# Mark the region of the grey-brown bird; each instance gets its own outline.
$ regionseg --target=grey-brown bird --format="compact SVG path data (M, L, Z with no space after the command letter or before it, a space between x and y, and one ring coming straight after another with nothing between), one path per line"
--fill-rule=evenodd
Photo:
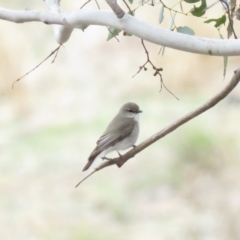
M89 168L95 159L101 157L105 157L109 153L113 151L117 151L124 150L132 146L136 143L139 133L139 115L142 111L140 110L138 105L132 102L128 102L121 107L117 115L113 119L108 126L102 136L98 139L96 147L88 158L88 162L83 169L84 172Z

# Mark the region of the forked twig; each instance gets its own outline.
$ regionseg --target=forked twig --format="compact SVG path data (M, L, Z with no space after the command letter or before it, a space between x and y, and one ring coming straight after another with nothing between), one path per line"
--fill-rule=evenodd
M133 15L135 14L133 12L125 0L123 0L124 3L128 9L130 14Z
M238 38L236 34L235 30L233 26L233 21L231 17L231 10L229 6L229 3L227 1L219 0L222 4L223 7L226 11L228 16L229 24L230 26L235 39L239 39Z
M21 77L14 81L12 85L12 90L14 87L15 84L17 84L15 83L19 81L26 76L36 69L42 64L55 53L56 53L56 54L52 62L50 63L54 63L55 60L58 54L59 50L62 45L60 44L57 48L50 53L47 57L36 66Z
M145 63L139 67L139 70L132 76L134 77L140 72L141 72L143 68L145 72L146 70L147 72L147 67L145 66L149 63L152 67L154 71L154 72L153 76L157 76L158 75L160 79L160 89L159 91L160 93L163 87L172 95L178 100L180 99L178 98L168 89L164 83L162 76L160 72L163 71L163 68L158 68L154 65L150 59L148 50L147 49L144 43L144 41L145 40L141 39L141 42L145 51L146 55L147 55L147 59Z
M132 158L137 154L155 142L174 131L175 130L182 125L203 113L213 107L223 99L236 87L240 80L240 68L233 72L235 73L234 74L230 82L224 87L222 91L221 91L205 103L200 106L172 123L143 142L120 157L115 158L110 160L111 161L106 161L99 165L93 172L83 179L80 183L76 185L76 187L85 180L93 174L98 171L104 168L108 167L112 165L116 165L120 167L125 163L131 158Z

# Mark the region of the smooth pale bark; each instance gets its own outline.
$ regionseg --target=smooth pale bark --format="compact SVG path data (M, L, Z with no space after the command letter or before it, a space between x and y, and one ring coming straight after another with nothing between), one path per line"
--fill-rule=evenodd
M46 12L32 11L24 10L26 11L17 11L0 8L0 19L18 23L23 23L36 21L37 22L41 22L49 24L59 24L57 25L53 25L56 39L57 42L61 44L68 40L74 28L83 29L90 25L110 26L121 29L140 38L156 44L183 51L216 56L236 56L240 55L240 40L236 39L210 39L197 37L170 31L151 25L136 18L128 14L119 19L113 12L101 10L93 10L83 9L76 11L62 13L55 9Z

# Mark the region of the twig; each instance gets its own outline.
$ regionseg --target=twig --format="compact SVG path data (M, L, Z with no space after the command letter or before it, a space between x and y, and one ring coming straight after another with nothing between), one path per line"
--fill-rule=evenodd
M89 0L83 4L80 8L81 9L91 1L92 0Z
M92 170L94 171L89 174L78 183L75 187L76 188L84 181L96 172L96 170Z
M141 43L142 43L144 49L147 56L147 61L141 66L140 66L138 71L132 76L135 77L143 68L146 72L147 68L145 67L149 62L155 71L154 74L155 77L160 71L163 71L163 68L156 68L152 62L151 61L149 55L149 53L144 43L144 41L145 40L141 39Z
M181 14L188 16L189 13L186 13L175 10L169 7L161 0L158 1L164 6L162 7L164 7L170 11L170 13L173 12Z
M117 17L117 18L121 19L125 14L125 12L123 10L118 4L116 0L106 0L107 3L111 8Z
M127 7L129 11L129 13L133 16L134 15L132 10L131 10L129 6L125 0L123 0L123 1Z
M149 63L152 67L154 71L154 72L153 76L157 76L157 74L160 78L160 88L159 92L161 92L163 86L171 95L172 95L178 100L179 100L166 86L163 81L163 80L162 76L160 72L163 71L163 68L158 68L154 65L150 59L148 50L147 49L144 43L144 41L145 40L141 39L141 43L142 43L144 49L147 56L147 61L141 66L140 66L138 71L132 76L134 77L140 72L141 72L143 68L145 72L146 70L147 72L147 67L145 66Z
M55 53L56 53L56 54L52 62L52 63L54 62L56 58L60 48L62 45L59 45L55 50L50 53L47 57L36 66L28 72L21 77L14 81L12 85L12 89L13 89L15 84L23 78L29 74L37 68L49 58Z
M223 99L236 87L240 80L240 68L238 68L234 73L234 74L230 82L225 87L225 88L205 103L199 107L190 112L171 124L155 134L143 142L120 157L115 158L110 160L111 161L106 161L101 164L88 176L81 181L77 186L81 183L88 177L98 171L104 168L108 167L112 165L116 165L120 167L125 163L131 158L132 158L137 154L155 142L174 131L175 130L182 125L203 113L213 107Z
M98 0L95 0L96 6L97 4L98 9L100 9L100 7L97 1Z
M59 47L56 51L55 55L51 63L54 63L58 55L60 48L60 46L64 46L62 45L59 46Z
M232 30L232 32L234 36L235 39L239 39L238 38L234 29L233 25L233 21L231 17L229 5L226 1L220 0L219 0L222 4L222 5L226 11L228 16L229 24Z

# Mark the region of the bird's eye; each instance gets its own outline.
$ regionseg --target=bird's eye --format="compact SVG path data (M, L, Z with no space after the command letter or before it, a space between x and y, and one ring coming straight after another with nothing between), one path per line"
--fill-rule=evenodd
M134 112L130 109L128 111L130 112Z

